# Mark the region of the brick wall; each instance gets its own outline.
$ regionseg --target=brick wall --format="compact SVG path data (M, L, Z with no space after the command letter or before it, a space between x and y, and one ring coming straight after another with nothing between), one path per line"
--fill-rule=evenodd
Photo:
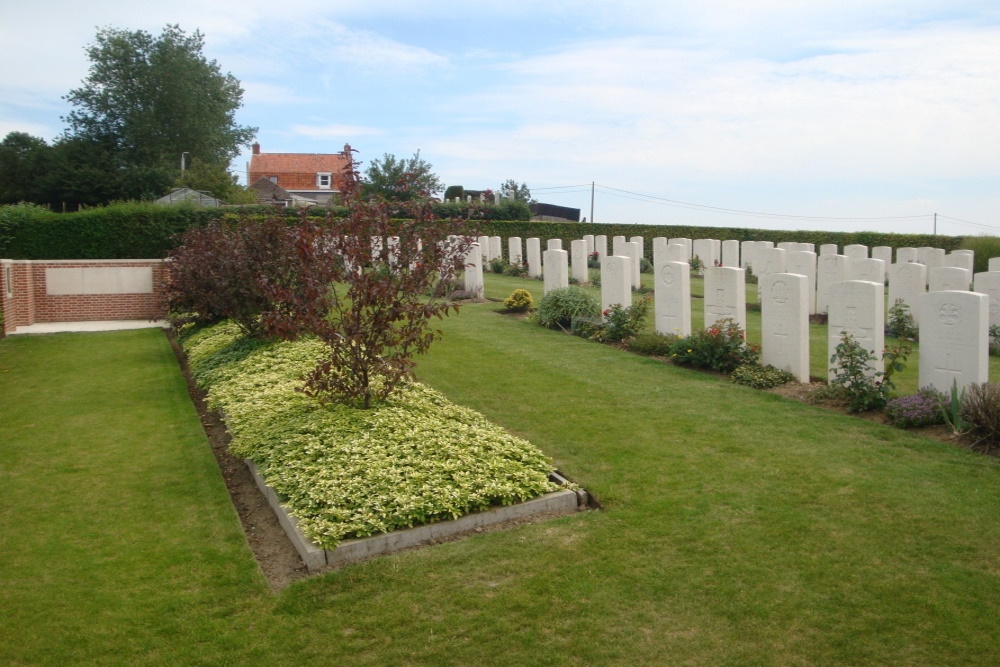
M3 305L5 334L17 328L37 323L107 320L144 320L163 319L166 314L165 283L166 266L164 260L78 260L22 261L0 260L0 295ZM134 275L151 277L151 281L141 281L138 287ZM118 273L125 274L126 280L115 283Z

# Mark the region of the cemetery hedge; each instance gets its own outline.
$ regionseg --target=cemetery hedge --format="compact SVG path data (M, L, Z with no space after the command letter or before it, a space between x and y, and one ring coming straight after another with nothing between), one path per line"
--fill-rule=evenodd
M210 209L188 206L164 206L146 202L131 202L68 213L57 213L32 204L0 206L0 257L11 259L112 259L163 258L174 246L178 235L190 227L203 226L211 221L228 217L272 215L275 210L269 206L253 206ZM644 237L647 258L651 258L653 237L715 238L739 240L796 241L823 244L911 247L933 246L950 251L968 244L971 237L959 237L869 232L830 232L774 230L666 225L645 225L530 221L527 207L518 202L505 201L498 204L437 204L434 209L436 216L469 218L473 234L504 237L541 238L543 248L548 238L577 239L586 234L596 234ZM306 210L307 215L346 214L344 207L316 208ZM287 210L289 218L297 216L299 211Z

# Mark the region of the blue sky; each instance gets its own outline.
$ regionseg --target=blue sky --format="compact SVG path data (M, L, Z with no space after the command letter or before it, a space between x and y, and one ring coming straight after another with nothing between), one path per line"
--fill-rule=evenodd
M157 32L168 22L205 33L207 55L242 81L246 95L237 121L260 128L258 139L264 152L337 152L349 141L361 161L420 152L445 184L494 189L509 177L526 183L541 201L581 208L590 220L591 183L595 183L595 221L802 229L867 230L931 233L935 214L942 234L1000 233L1000 3L926 0L816 0L794 3L775 0L505 2L342 2L337 0L104 2L0 0L0 137L15 129L51 140L63 130L64 95L87 75L86 47L100 25ZM234 172L244 173L247 155L233 163Z

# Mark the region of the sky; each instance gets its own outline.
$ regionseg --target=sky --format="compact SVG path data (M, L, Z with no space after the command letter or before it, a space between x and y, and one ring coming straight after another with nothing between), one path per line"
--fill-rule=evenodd
M509 178L527 184L538 201L579 208L587 221L959 235L1000 234L1000 4L994 0L709 0L445 1L241 0L161 0L153 4L127 0L0 0L0 137L17 130L52 141L63 132L69 107L62 98L88 75L86 49L102 26L159 33L167 23L205 34L205 55L241 81L245 95L236 122L256 127L262 152L338 153L349 142L363 166L387 153L406 158L418 151L444 184L495 190ZM249 148L231 165L244 178Z

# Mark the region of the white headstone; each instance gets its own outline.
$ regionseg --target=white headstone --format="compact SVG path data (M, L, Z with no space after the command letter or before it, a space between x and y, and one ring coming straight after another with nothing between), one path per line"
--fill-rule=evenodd
M830 286L834 283L848 280L850 260L846 255L828 254L818 257L817 268L816 309L816 313L828 313L830 298Z
M583 238L587 245L587 252L586 250L588 256L593 254L595 250L595 240L594 235L590 234L585 234Z
M587 263L587 245L586 240L571 240L571 257L572 277L580 284L589 282L589 273Z
M692 247L693 243L691 239L683 237L673 238L669 239L668 245L679 244L683 245L686 249L687 255L684 260L685 262L692 257Z
M749 265L751 265L756 246L756 241L741 241L740 264L740 268L747 269Z
M896 263L918 262L919 261L917 248L909 247L901 247L896 249Z
M934 292L939 291L969 291L973 276L970 270L958 267L949 267L943 266L929 270L930 276L928 283L928 291Z
M908 306L915 323L919 324L920 302L921 295L925 293L926 287L926 267L922 264L915 262L902 262L891 265L889 272L888 305L891 310L898 299Z
M785 272L803 275L807 278L808 302L809 315L816 313L817 256L814 252L795 250L786 252Z
M853 244L845 246L843 254L852 259L865 259L869 258L869 249L867 246L859 244Z
M869 362L869 376L874 377L875 373L885 370L882 355L885 345L884 339L885 315L884 282L852 280L834 283L831 287L828 327L828 353L831 358L846 332L850 334L857 343L877 358ZM829 379L833 380L836 364L832 362L829 365Z
M513 265L522 265L524 258L522 247L522 239L519 237L510 237L508 240L508 253L509 263Z
M996 271L1000 271L1000 257L994 258L988 258L988 271L992 272Z
M797 242L786 241L784 242L779 242L776 247L785 250L786 252L798 250L798 246Z
M956 382L959 392L971 383L982 383L988 381L988 344L989 296L980 293L956 291L926 292L921 298L919 334L919 387L931 386L944 393L948 393Z
M713 267L705 270L704 285L704 324L706 328L721 319L732 319L745 332L747 328L746 315L746 291L745 270L733 267Z
M637 288L641 285L640 270L640 265L641 251L639 245L631 240L622 244L623 250L623 254L631 259L631 268L632 272L633 286Z
M479 236L477 240L480 250L483 262L485 263L488 259L489 247L490 241L488 236Z
M871 258L882 260L886 268L892 264L893 252L892 247L886 246L876 246L871 249Z
M762 340L761 363L788 371L801 383L809 383L809 352L808 289L805 277L797 274L771 273L761 277L759 283L762 312Z
M849 280L865 281L885 283L886 265L881 259L861 259L851 260L849 266Z
M659 263L665 260L666 251L669 243L667 237L654 237L652 241L653 253L653 262L654 266Z
M645 257L645 248L644 237L640 236L634 236L629 238L629 242L636 243L639 251L639 258Z
M612 306L618 304L624 308L631 307L631 261L628 257L620 256L607 256L601 264L601 306L602 312L606 312Z
M540 246L540 239L536 237L531 237L526 240L526 249L528 269L528 276L532 278L542 277L542 261Z
M932 270L944 266L945 254L945 250L937 248L929 248L922 254L918 254L921 262L927 266L927 279L930 280ZM920 251L925 250L921 247Z
M603 258L607 256L607 239L606 235L595 235L594 240L595 247L594 248L594 252L598 253L598 261L603 260Z
M753 274L759 277L773 273L785 273L786 251L783 249L771 247L762 247L758 246L755 253L755 263L753 267Z
M796 244L797 246L796 250L815 253L816 251L816 247L814 243L800 242Z
M472 243L470 247L465 259L464 284L465 291L475 298L482 298L484 293L484 287L482 255L481 249L478 243Z
M686 262L678 262L666 261L654 267L654 285L655 297L654 306L656 331L660 333L687 336L691 334L690 265Z
M986 294L989 300L989 326L1000 326L1000 272L994 272L982 272L974 274L974 291L978 293Z
M681 244L669 244L666 249L664 256L663 261L678 261L690 264L689 263L690 255L686 247Z
M502 239L498 236L489 237L489 244L488 261L495 259L502 259Z
M618 235L612 237L612 246L613 254L619 254L613 249L620 248L623 243L627 242L627 237Z
M568 287L568 266L569 254L567 251L559 249L549 249L544 252L543 257L544 289L544 293L557 289Z
M820 247L820 255L835 255L839 254L839 248L837 244L822 244Z
M946 255L944 259L944 266L964 268L970 271L974 271L974 251L969 251L957 250Z
M719 240L715 239L695 239L693 243L692 253L701 260L701 263L704 268L715 266L720 259L721 249L721 244Z
M562 250L562 240L557 238L547 240L547 250Z
M735 240L724 240L721 245L722 257L721 264L725 267L740 268L740 242Z

